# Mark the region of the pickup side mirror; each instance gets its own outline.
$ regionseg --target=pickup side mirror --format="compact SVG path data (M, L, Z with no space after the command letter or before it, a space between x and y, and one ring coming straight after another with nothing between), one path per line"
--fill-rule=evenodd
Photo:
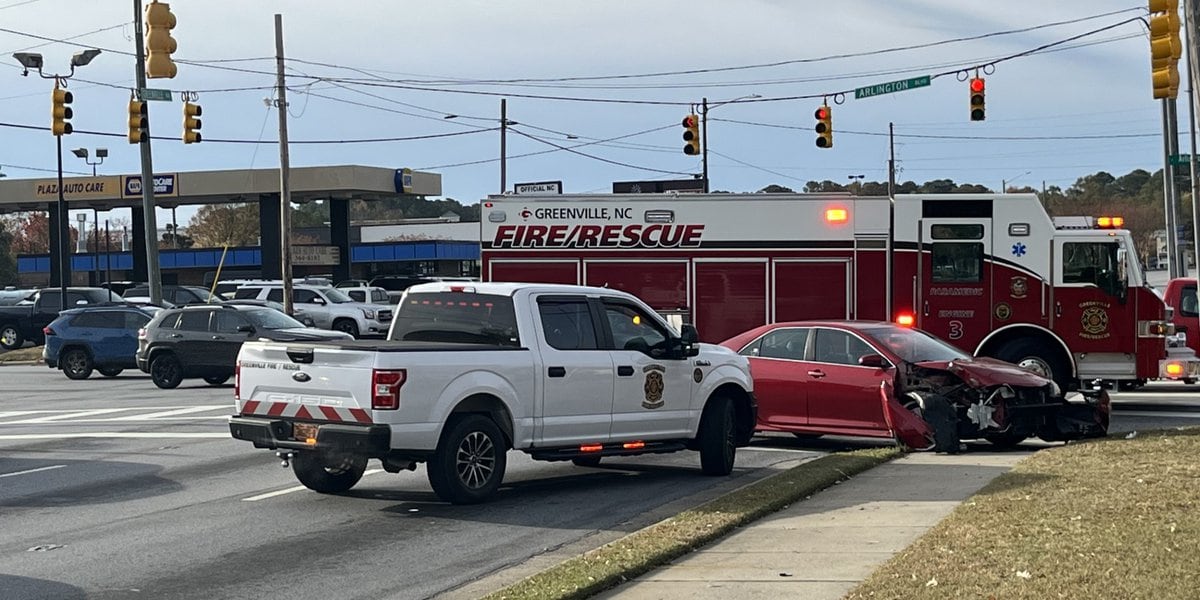
M885 358L878 354L869 354L861 356L858 360L858 364L862 366L882 369L887 367L887 362Z
M312 298L309 303L319 305L326 305L327 303L324 299L318 296Z
M693 324L683 324L681 327L680 343L683 357L685 358L697 356L701 350L697 347L698 339L698 333Z

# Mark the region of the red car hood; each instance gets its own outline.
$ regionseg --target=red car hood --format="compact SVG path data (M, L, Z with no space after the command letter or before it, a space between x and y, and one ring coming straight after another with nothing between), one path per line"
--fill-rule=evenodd
M915 364L924 368L946 370L957 375L972 387L980 387L1006 384L1011 386L1026 387L1040 387L1050 384L1049 380L1014 364L990 358L979 357L970 359L957 359L950 361L928 361Z

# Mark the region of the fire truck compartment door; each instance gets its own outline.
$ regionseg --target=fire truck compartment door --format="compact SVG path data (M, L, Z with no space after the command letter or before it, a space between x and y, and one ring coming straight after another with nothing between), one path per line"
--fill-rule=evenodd
M925 218L920 221L921 241L921 264L919 270L917 315L919 327L943 339L962 345L972 339L980 339L991 330L992 222L990 218Z

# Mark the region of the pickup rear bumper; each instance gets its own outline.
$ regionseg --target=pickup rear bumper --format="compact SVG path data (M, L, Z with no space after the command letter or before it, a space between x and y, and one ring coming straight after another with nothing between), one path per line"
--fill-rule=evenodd
M293 438L293 421L287 419L232 416L229 420L230 431L233 438L253 443L256 448L350 452L371 457L383 457L390 452L391 427L385 425L355 425L324 423L318 425L316 444Z

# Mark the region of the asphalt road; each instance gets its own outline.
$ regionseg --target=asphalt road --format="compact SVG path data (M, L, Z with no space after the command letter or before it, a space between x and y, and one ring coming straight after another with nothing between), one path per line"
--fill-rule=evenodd
M511 453L507 480L495 503L465 507L443 504L431 493L422 468L397 475L372 472L347 496L324 496L302 489L271 453L230 439L225 421L232 408L231 386L212 387L190 379L179 390L160 391L139 373L74 382L42 366L0 366L0 599L13 599L236 598L273 597L328 599L429 598L444 594L462 596L471 580L520 570L507 570L557 549L570 553L596 546L779 469L830 450L865 445L841 439L800 443L789 436L758 438L752 448L740 450L734 477L714 479L700 476L695 453L613 459L600 469L579 468L567 463L542 463ZM1200 394L1181 384L1153 384L1143 391L1118 395L1112 430L1116 434L1200 423Z
M495 502L477 506L452 506L438 501L428 486L423 467L397 475L372 472L347 496L324 496L303 489L270 452L230 439L225 419L232 410L232 386L213 387L189 379L179 390L161 391L139 373L74 382L42 366L0 366L0 599L230 598L271 597L327 599L429 598L556 548L599 545L799 460L814 457L837 444L804 449L789 437L759 442L760 448L739 451L735 476L717 479L701 476L696 453L614 459L595 469L532 461L520 453L510 454L507 479Z

